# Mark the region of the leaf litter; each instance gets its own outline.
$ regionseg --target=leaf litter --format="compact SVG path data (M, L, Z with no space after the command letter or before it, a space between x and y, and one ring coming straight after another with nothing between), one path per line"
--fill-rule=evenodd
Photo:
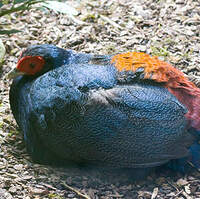
M4 35L0 37L6 49L6 53L4 63L0 70L1 77L0 82L0 141L1 145L0 152L0 198L21 198L25 199L36 198L92 198L96 199L100 198L105 199L120 198L131 199L136 198L143 199L175 198L191 199L200 198L200 173L195 169L185 176L166 170L159 173L152 173L145 181L133 181L128 173L111 172L106 170L98 170L82 168L56 168L48 166L35 164L30 159L25 150L22 137L11 113L8 96L9 87L11 82L4 78L5 74L12 68L15 67L20 52L29 45L46 43L53 44L63 48L69 48L81 52L100 54L112 54L129 51L142 51L154 55L172 64L183 71L197 86L200 86L200 22L200 14L199 10L200 4L199 0L160 0L156 1L152 0L147 1L143 0L104 0L100 1L94 0L70 0L66 3L78 12L74 15L57 12L35 6L32 10L14 14L0 18L0 22L5 24L13 29L19 30L22 32L11 35Z

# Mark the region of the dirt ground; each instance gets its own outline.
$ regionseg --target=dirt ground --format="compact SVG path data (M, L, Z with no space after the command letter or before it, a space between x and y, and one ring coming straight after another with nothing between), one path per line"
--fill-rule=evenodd
M31 161L25 150L22 137L13 117L10 109L8 96L9 88L11 82L4 78L7 72L16 65L17 59L23 49L32 44L39 44L48 43L82 52L101 54L112 54L129 51L142 51L152 55L156 55L179 68L198 86L200 85L200 1L198 0L123 0L103 0L99 1L95 0L70 0L66 2L78 11L78 15L73 17L64 14L60 14L44 9L40 9L35 6L32 10L21 13L14 14L0 18L0 24L5 24L5 28L13 28L21 30L23 32L7 36L1 36L6 48L7 54L3 65L0 70L0 178L0 199L23 198L23 199L38 198L48 198L53 199L72 198L111 199L122 198L124 199L145 198L195 199L200 198L200 171L193 169L193 171L186 175L165 171L158 173L152 173L145 181L133 181L128 173L120 173L103 170L96 170L87 168L55 168L43 165L36 164Z

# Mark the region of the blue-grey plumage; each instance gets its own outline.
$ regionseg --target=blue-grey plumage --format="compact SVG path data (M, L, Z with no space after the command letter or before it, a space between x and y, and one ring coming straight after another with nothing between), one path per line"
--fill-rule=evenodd
M100 165L118 168L144 168L157 166L165 163L173 159L179 159L187 156L189 152L188 148L192 145L193 137L187 130L187 122L185 116L187 109L178 101L176 97L160 84L138 80L123 78L130 76L118 71L114 65L109 62L110 56L98 56L83 54L77 54L72 51L65 51L61 49L54 50L49 52L48 50L55 47L44 45L44 52L48 52L48 60L49 60L48 70L33 77L25 76L21 76L15 79L11 87L10 94L11 109L18 124L24 133L24 137L27 148L33 159L38 162L43 162L51 160L67 160L95 165ZM40 46L38 46L40 55L43 53ZM36 53L31 48L30 53Z

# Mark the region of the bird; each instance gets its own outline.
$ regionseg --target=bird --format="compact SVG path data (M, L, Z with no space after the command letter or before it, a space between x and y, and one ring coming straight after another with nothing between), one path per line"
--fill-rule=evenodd
M82 53L48 44L28 46L21 54L16 67L8 74L8 78L13 79L9 95L11 110L18 125L22 131L27 151L35 163L50 164L54 162L74 162L78 164L88 164L102 167L143 169L157 167L167 164L171 167L184 170L185 166L190 163L196 167L200 168L200 147L199 143L200 129L200 89L193 83L179 70L155 56L151 56L142 52L129 52L110 55L99 55L87 53Z

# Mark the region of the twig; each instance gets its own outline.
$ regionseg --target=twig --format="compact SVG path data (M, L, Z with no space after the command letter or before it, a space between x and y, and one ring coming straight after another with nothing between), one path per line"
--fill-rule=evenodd
M121 30L125 29L119 25L107 17L102 15L99 16L105 21L111 24L112 26Z
M72 15L68 15L69 18L74 22L80 25L87 25L87 23L80 20L79 20Z
M153 190L153 192L151 198L151 199L155 199L157 197L158 193L158 187L155 187Z
M184 190L179 190L178 187L167 180L168 184L169 184L176 189L178 193L173 197L175 197L181 194L188 199L192 199L192 197L187 194Z
M200 173L200 169L199 169L193 165L193 163L189 161L186 162L197 171Z
M172 183L167 180L167 183L172 186L172 187L176 189L177 192L181 192L180 191L176 185Z
M177 194L174 195L174 199L175 198L181 194L182 194L183 190L184 189L180 190Z
M19 176L15 174L10 174L12 173L5 172L4 174L10 177L14 178L18 178Z
M188 199L192 199L192 197L188 195L184 190L182 193L183 197L184 196Z
M123 195L115 194L109 194L108 197L120 198L124 196Z
M84 198L87 199L91 199L88 195L84 194L81 193L81 192L74 188L68 185L63 181L62 182L63 186L65 186L65 187L79 195L79 196Z

